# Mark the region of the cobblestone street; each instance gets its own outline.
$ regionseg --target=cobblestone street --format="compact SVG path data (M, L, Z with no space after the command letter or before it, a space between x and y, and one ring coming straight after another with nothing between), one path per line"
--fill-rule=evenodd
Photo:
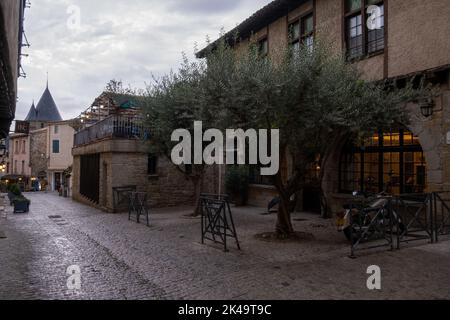
M237 229L243 251L237 251L231 242L229 253L225 253L218 247L200 244L200 220L185 217L190 208L164 209L154 210L151 215L151 228L129 221L124 214L108 214L53 194L27 194L31 201L31 212L25 215L8 213L8 220L1 218L0 227L6 238L0 240L0 299L387 299L427 299L450 298L450 245L447 241L436 245L425 245L393 252L384 251L365 255L353 260L348 258L349 249L343 235L336 232L332 221L325 221L309 215L295 216L295 230L313 233L316 239L300 243L282 243L266 242L255 238L256 234L272 230L277 217L260 215L264 210L256 208L233 209ZM379 265L382 271L382 291L369 291L366 286L367 268L371 265ZM68 291L66 269L72 265L80 265L82 287L79 292Z

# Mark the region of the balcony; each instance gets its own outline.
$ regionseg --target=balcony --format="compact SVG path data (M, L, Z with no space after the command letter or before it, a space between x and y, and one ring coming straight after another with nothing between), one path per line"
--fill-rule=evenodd
M149 132L144 125L141 118L136 116L112 115L101 121L76 133L74 137L74 147L84 146L101 140L112 139L119 139L138 140L140 139L147 140L149 136Z

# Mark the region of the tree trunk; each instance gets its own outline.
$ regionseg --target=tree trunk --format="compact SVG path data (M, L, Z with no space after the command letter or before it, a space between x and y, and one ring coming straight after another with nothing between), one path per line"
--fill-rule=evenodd
M280 201L279 208L277 218L276 231L277 235L281 238L288 238L294 231L291 220L290 201L289 199L285 199L285 197L281 196L280 197L281 203Z
M279 193L280 201L277 217L276 231L277 235L281 238L287 238L294 232L291 220L291 208L290 197L284 185L282 179L280 171L276 176L275 184L277 189Z
M194 211L192 214L193 217L196 217L200 215L201 213L200 203L200 199L203 181L203 173L202 175L191 178L194 186L194 191L195 207Z
M328 201L327 196L323 187L324 180L325 176L325 172L331 155L337 150L341 150L345 142L350 136L347 134L345 134L338 129L334 134L329 145L326 149L321 160L321 170L319 175L320 193L321 213L321 217L325 219L331 218L331 214L330 209L328 205Z

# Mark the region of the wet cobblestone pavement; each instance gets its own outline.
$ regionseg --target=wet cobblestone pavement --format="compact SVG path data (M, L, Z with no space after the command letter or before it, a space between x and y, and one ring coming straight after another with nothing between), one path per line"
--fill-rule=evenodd
M124 214L108 214L53 194L26 194L32 200L31 213L14 215L10 212L7 220L0 218L0 232L5 233L6 239L0 239L0 299L387 299L450 299L450 242L404 249L397 252L382 252L362 256L355 260L347 258L348 248L342 234L336 233L331 221L326 221L310 216L295 222L295 229L313 233L316 239L302 243L273 243L254 239L257 233L272 231L276 216L262 216L259 208L233 209L243 251L237 251L232 244L230 253L223 253L219 247L200 245L200 220L183 217L190 209L161 209L152 211L150 227L130 222ZM380 266L382 271L382 291L369 291L366 286L367 267L374 264ZM82 285L79 291L68 290L66 270L71 265L80 265Z

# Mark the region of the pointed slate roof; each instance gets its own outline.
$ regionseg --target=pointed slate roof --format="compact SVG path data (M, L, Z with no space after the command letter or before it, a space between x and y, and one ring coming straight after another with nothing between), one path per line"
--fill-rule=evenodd
M63 120L61 116L54 100L47 85L47 86L43 94L36 107L36 117L33 121L61 121Z
M32 104L32 105L28 114L26 118L25 117L25 121L35 121L36 119L36 108L34 102L34 100Z

